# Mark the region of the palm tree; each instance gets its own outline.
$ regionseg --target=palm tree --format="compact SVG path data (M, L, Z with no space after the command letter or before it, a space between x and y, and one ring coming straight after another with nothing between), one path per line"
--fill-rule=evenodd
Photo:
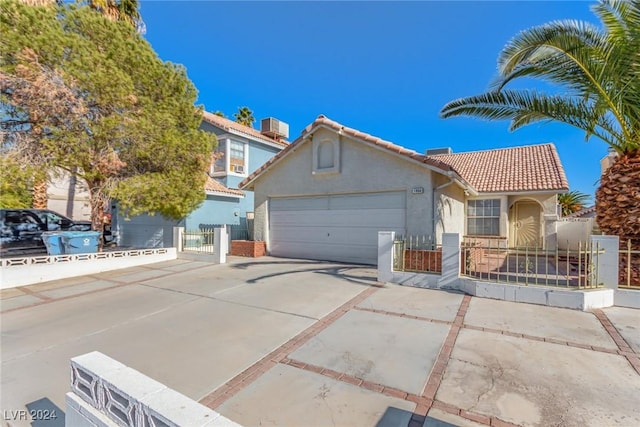
M248 107L244 106L239 108L237 113L234 113L234 117L236 122L244 125L249 127L253 127L253 124L256 120L253 115L253 113Z
M569 124L585 131L587 137L596 136L610 146L617 154L617 159L603 175L596 196L597 222L603 233L640 240L640 0L604 0L592 6L592 11L602 21L603 29L587 22L571 21L557 21L525 30L515 36L504 48L498 58L499 74L487 93L452 101L443 107L440 115L445 118L456 116L473 116L491 120L510 119L510 131L538 121L556 121ZM505 89L507 84L522 77L539 79L557 86L561 91L554 95L532 90Z
M583 209L586 202L590 199L589 195L582 193L576 190L566 193L562 194L558 194L557 199L558 203L561 207L563 217Z

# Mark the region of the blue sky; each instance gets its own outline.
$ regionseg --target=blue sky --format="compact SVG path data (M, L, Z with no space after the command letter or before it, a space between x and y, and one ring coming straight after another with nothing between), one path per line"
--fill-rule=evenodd
M345 125L421 152L428 148L449 147L458 152L551 142L555 143L565 168L571 189L594 195L600 172L599 161L607 152L606 144L596 139L584 140L584 133L565 125L551 123L535 124L512 133L508 131L508 121L490 122L472 118L439 119L439 112L443 105L455 98L482 93L495 75L497 55L507 41L521 30L557 19L577 19L599 23L589 8L592 2L582 1L422 1L399 2L355 1L295 2L151 1L142 0L140 10L147 27L146 38L163 60L183 64L199 92L198 102L209 111L221 110L230 118L242 105L253 109L255 118L275 117L289 124L291 141L321 113ZM519 87L536 87L536 82L522 82Z

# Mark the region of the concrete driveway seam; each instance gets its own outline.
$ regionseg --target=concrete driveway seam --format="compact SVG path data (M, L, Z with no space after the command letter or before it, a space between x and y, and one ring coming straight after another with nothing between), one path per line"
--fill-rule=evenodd
M461 328L475 330L526 339L568 346L612 354L616 354L626 356L630 350L633 351L627 344L621 349L616 349L590 345L539 336L532 335L499 329L463 324ZM352 309L356 310L386 315L412 319L435 323L450 325L455 323L448 321L438 319L434 319L421 316L411 315L403 313L357 306ZM611 324L611 328L615 328Z
M270 369L282 361L290 354L332 324L347 312L377 291L383 284L377 284L370 287L361 292L353 298L317 321L312 325L274 350L227 382L199 400L200 403L212 409L215 409L252 383L258 378Z
M640 357L627 342L603 311L599 309L594 309L593 311L596 317L600 322L619 348L619 354L623 355L640 376Z
M46 301L52 300L52 298L42 294L31 290L27 287L21 286L16 288L28 295L31 295L43 300Z
M436 399L437 392L441 384L460 330L464 327L464 319L468 310L471 299L471 295L465 295L460 304L458 311L434 365L421 396L424 400L416 403L416 407L409 423L408 427L422 427L426 420L427 415L431 409L437 409L481 424L502 427L517 427L517 425L506 421L494 416L490 417L486 415L463 409Z
M452 324L452 322L438 319L434 319L421 316L412 315L408 314L395 312L384 310L357 306L353 308L355 310L380 314L398 317L424 321L432 323L436 323L450 325Z
M145 281L150 279L145 279L138 281L128 282L124 282L106 278L108 279L101 278L100 280L104 280L116 283L114 286L107 287L56 298L52 298L44 295L40 296L39 293L30 290L28 286L18 288L27 295L31 295L42 299L43 300L35 303L0 311L1 314L5 314L42 305L75 298L115 289L126 286L144 284ZM175 271L154 277L153 280L158 279L182 273L179 271ZM197 267L194 267L191 271L206 268L210 268L210 264ZM79 286L79 284L75 284L70 286L61 286L59 287L71 288L75 286Z
M425 400L417 404L413 415L409 425L411 427L416 427L423 424L432 405L446 369L452 351L460 329L463 325L464 317L468 309L471 297L465 294L458 309L455 319L443 344L421 395Z
M226 303L240 306L249 308L253 308L271 312L289 315L317 321L318 319L314 317L292 312L280 310L273 309L261 306L250 304L246 304L235 301L218 298L214 296L210 295L204 295L191 292L183 291L175 289L159 287L143 283L140 283L139 285L162 291L177 293L206 299L213 300Z

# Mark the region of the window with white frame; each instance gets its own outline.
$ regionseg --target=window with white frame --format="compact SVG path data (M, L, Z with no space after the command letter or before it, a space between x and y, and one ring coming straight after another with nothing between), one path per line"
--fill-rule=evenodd
M500 236L500 199L484 199L482 200L468 200L467 205L467 234L479 236Z
M243 174L246 172L245 151L245 144L235 141L231 141L229 149L229 160L230 171L236 173Z

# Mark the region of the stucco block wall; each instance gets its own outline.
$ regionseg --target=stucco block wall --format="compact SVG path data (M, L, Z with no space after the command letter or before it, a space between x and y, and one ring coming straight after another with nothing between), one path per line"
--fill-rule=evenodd
M464 190L455 183L447 185L451 180L442 174L433 173L434 179L434 188L444 186L439 190L435 190L436 200L436 206L435 227L437 243L442 243L442 233L456 233L463 235L465 231L465 199Z
M254 190L255 218L255 226L256 234L261 233L268 241L268 200L271 195L289 197L391 191L406 191L407 215L406 219L407 233L414 234L432 234L432 175L436 175L423 166L409 162L403 157L397 157L385 150L367 146L363 144L325 129L320 129L312 135L313 139L339 140L340 170L334 173L313 174L313 145L311 140L301 144L256 181ZM421 194L413 194L411 190L415 187L422 187L425 191Z
M90 220L91 211L89 200L89 194L83 181L75 178L66 171L56 170L50 177L49 185L47 189L48 201L47 205L48 209L55 211L72 219L77 220Z
M212 227L221 224L239 224L241 215L246 216L241 214L242 211L246 212L246 204L245 199L232 198L208 195L203 203L195 210L188 215L185 220L185 229L190 230ZM253 200L251 197L251 209Z

